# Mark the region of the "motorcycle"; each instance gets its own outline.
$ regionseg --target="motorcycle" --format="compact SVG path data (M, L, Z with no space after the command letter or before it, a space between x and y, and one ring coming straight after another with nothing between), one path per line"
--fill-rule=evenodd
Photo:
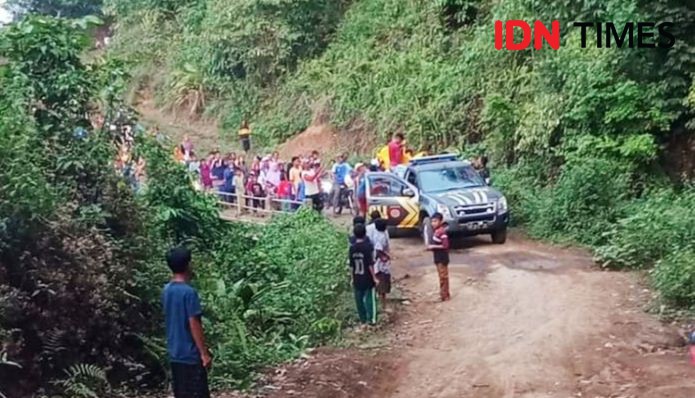
M351 180L346 179L346 183L340 185L336 200L333 204L333 211L335 215L341 215L343 208L348 208L353 215L359 215L359 208L356 203L354 194L354 190L352 186L355 184L350 184Z

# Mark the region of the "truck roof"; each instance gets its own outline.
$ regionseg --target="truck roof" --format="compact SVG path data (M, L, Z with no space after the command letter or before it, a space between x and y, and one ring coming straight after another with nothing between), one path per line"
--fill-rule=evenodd
M457 155L453 154L445 154L443 155L429 156L411 160L408 167L417 170L435 170L449 167L460 166L469 166L471 162L459 159Z

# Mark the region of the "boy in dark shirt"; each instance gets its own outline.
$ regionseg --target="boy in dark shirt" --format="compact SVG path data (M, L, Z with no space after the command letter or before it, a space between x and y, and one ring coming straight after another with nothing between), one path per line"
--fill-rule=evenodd
M431 241L432 243L427 246L427 250L432 251L434 260L438 273L440 288L440 296L442 301L448 301L450 298L448 273L449 255L449 251L450 245L447 233L447 224L443 221L443 217L441 213L434 213L431 218L431 222L434 232Z
M353 219L353 228L358 225L362 225L366 227L366 221L365 217L361 216L355 216ZM353 236L352 234L349 238L349 244L351 245L355 243L356 239L356 238L353 231ZM371 244L372 243L367 235L365 238L366 242L370 243Z
M362 324L376 325L376 308L375 287L378 283L374 271L373 250L373 246L366 241L366 230L363 224L359 224L354 227L355 242L351 244L349 251L349 257L354 293L358 315Z
M206 346L201 319L202 311L199 297L195 289L188 284L191 277L190 263L191 259L191 251L185 248L179 247L170 250L167 254L166 259L169 267L173 273L171 281L165 285L162 295L162 300L166 326L167 347L171 366L173 391L175 398L210 398L207 376L207 370L212 362L212 358Z

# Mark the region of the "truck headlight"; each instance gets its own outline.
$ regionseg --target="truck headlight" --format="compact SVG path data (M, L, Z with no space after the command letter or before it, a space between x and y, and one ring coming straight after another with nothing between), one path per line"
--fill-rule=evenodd
M437 209L437 212L442 214L445 219L451 219L452 217L451 213L448 207L442 204L437 204L436 211Z
M508 204L506 198L507 197L502 196L498 201L498 212L499 214L503 214L507 212L508 210Z

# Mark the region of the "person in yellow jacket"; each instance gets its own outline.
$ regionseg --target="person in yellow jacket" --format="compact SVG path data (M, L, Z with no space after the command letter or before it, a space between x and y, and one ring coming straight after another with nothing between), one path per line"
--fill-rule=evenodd
M388 144L387 144L377 151L376 158L377 159L382 170L389 170L390 168L390 163L389 148Z
M248 120L243 120L238 134L239 139L243 149L247 154L250 149L250 139L251 131L248 124Z

